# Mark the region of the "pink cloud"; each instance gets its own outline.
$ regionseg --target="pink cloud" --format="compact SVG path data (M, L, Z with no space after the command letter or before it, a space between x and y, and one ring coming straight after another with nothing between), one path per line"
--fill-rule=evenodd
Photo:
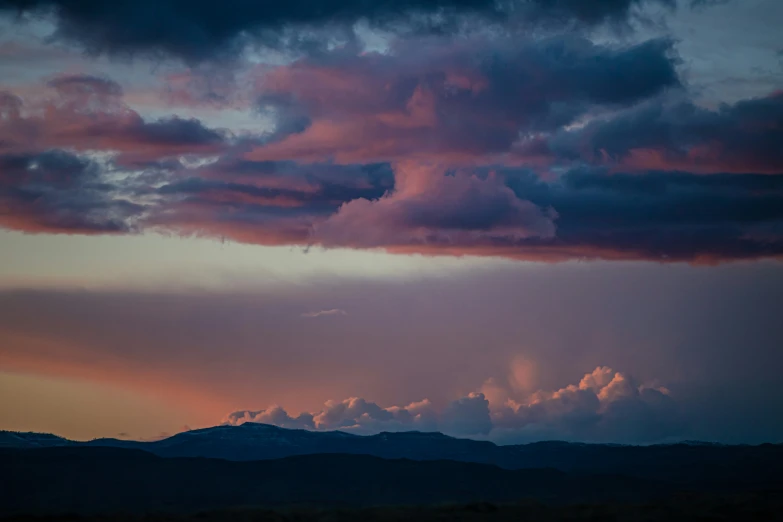
M18 97L4 94L0 101L0 142L6 150L16 152L30 152L58 147L86 151L113 151L122 153L122 159L127 162L150 161L183 154L210 154L226 149L226 132L207 128L196 120L173 117L148 122L123 102L123 91L117 83L107 79L84 75L62 75L54 78L48 84L54 94L44 99L27 102Z
M681 87L671 57L671 42L654 40L626 47L599 46L577 36L530 40L473 37L457 40L422 38L394 43L389 52L356 54L354 48L341 48L279 66L265 65L244 75L258 78L232 94L235 78L208 78L204 70L168 77L172 89L184 91L182 104L197 104L201 96L252 98L278 122L274 131L244 134L209 128L197 120L174 116L150 121L129 107L121 87L109 79L84 75L60 75L49 81L46 97L0 94L0 179L7 187L0 195L2 227L32 232L85 233L129 233L145 230L219 238L257 244L385 249L398 254L501 256L513 259L554 262L576 259L646 259L712 264L729 259L780 257L776 181L716 179L712 182L695 181L697 172L779 171L780 159L775 118L781 107L779 94L713 110L700 109L691 103L663 104L663 91ZM49 179L36 165L37 158L53 153L71 156L85 165L79 184ZM724 201L732 216L720 221L714 213L699 210ZM644 197L640 206L626 204L628 192ZM689 168L689 178L656 173ZM683 198L693 202L682 210Z
M508 154L520 135L539 130L552 130L569 123L593 107L608 106L648 96L677 81L665 54L668 44L654 41L627 49L605 49L579 38L538 41L475 37L459 41L425 38L395 43L389 54L371 53L356 55L339 49L320 59L302 59L291 64L262 71L257 85L263 106L285 107L285 112L307 117L309 125L252 149L246 157L256 160L279 160L356 162L422 159L462 164L491 163ZM609 81L609 76L633 62L628 59L644 56L662 64L660 77L651 77L647 83Z
M555 213L541 209L528 201L519 199L512 190L493 177L482 179L462 172L448 177L441 166L407 162L398 164L395 169L395 190L377 200L358 199L343 204L336 213L314 227L313 239L326 246L347 245L362 247L374 247L415 244L435 244L458 245L497 241L511 242L531 237L552 238L555 234Z

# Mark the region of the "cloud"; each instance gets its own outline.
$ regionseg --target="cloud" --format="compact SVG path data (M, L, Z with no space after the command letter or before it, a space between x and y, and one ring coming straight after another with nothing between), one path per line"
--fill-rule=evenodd
M356 397L338 401L326 401L323 410L312 413L304 412L294 418L277 405L264 410L254 411L236 411L226 416L222 422L233 425L237 425L247 422L267 423L287 428L322 430L343 430L364 433L383 431L398 431L415 429L422 430L433 430L436 426L434 409L429 401L423 401L403 407L382 408L375 403Z
M247 422L252 422L270 424L289 429L314 429L315 427L312 414L303 413L296 417L289 416L287 412L280 407L276 405L264 410L252 411L237 411L230 414L222 421L232 425L238 425Z
M122 87L116 82L110 79L83 74L74 74L70 75L61 75L49 81L47 85L55 89L68 102L80 105L91 100L90 98L96 97L96 102L100 105L106 105L116 98L122 97L123 93Z
M542 182L540 178L522 169L506 169L498 172L515 191L541 207L551 207L557 210L557 244L562 251L583 252L586 257L612 257L629 259L686 260L693 262L718 262L722 260L779 256L783 247L783 214L780 210L783 199L783 176L762 174L724 174L703 175L680 172L655 171L636 173L613 172L605 168L582 167L568 170L555 182Z
M641 443L661 441L671 437L681 437L688 427L680 406L665 387L636 383L633 379L608 367L597 367L594 371L585 375L577 385L570 385L555 391L536 391L519 402L510 396L504 403L496 405L494 419L498 437L503 439L528 440L561 439L594 442L606 442L619 439Z
M588 2L577 0L517 0L510 2L498 2L494 0L404 0L367 2L359 0L320 0L316 2L296 1L284 3L200 0L193 2L182 0L118 0L108 5L98 0L1 0L0 8L16 12L52 15L56 23L55 38L78 43L91 52L121 55L136 54L173 56L191 62L236 56L249 44L302 49L325 48L328 40L338 34L348 41L354 37L352 27L356 22L367 21L373 26L390 30L444 32L459 28L458 18L462 15L489 22L506 21L513 17L532 22L597 24L607 20L621 21L643 3L674 4L671 0L602 0ZM330 34L318 34L325 27L330 28Z
M4 121L16 121L19 119L22 106L23 106L23 102L21 98L8 92L0 91L0 118Z
M4 115L0 122L0 149L25 152L50 148L70 148L82 151L111 151L123 153L127 162L140 161L154 161L163 158L185 154L213 154L227 147L229 136L226 131L207 128L200 121L173 116L147 121L124 103L122 87L108 78L81 75L59 75L46 84L55 92L52 96L26 103L20 98L7 93L0 97L0 107Z
M303 313L301 316L311 318L325 316L343 316L348 315L345 310L334 308L336 309L326 309L314 312Z
M236 176L237 181L221 181L206 167L192 169L177 163L139 169L119 165L114 161L54 149L43 152L0 154L0 223L3 227L31 232L124 233L153 230L227 238L247 243L317 245L332 247L385 248L392 251L450 255L474 254L551 261L574 259L645 259L714 263L722 261L780 256L783 250L783 176L759 174L714 174L708 176L678 172L613 173L601 168L575 168L548 182L526 169L509 168L461 170L451 173L423 164L401 164L375 180L373 171L347 167L326 166L269 165L231 170L219 165L222 177ZM324 177L312 175L324 166Z
M436 415L431 403L427 400L400 407L381 408L378 404L354 397L340 401L326 401L323 410L311 413L305 412L293 419L283 410L277 406L255 412L247 411L234 412L225 417L222 422L235 425L245 422L262 422L280 426L304 429L353 431L359 433L376 433L382 431L406 431L410 430L431 431L437 428Z
M439 39L416 39L396 43L391 53L355 53L340 49L266 71L259 80L260 105L268 110L276 109L279 117L276 138L260 145L246 155L249 159L264 160L332 161L348 163L422 158L447 162L491 162L510 150L521 135L553 131L596 109L628 106L680 85L675 68L677 62L670 41L661 38L630 46L597 45L582 36L570 35L533 40L522 37L475 38L457 42Z
M0 225L27 232L74 233L88 234L127 233L133 231L133 222L144 213L144 205L117 198L112 195L120 188L107 182L102 176L102 166L95 162L57 149L35 154L0 154Z
M375 403L356 397L340 401L327 401L322 411L301 414L294 418L278 406L258 411L236 411L225 417L222 422L233 425L251 422L274 424L281 427L317 430L341 430L366 434L384 431L441 431L449 435L487 438L510 442L527 442L552 439L575 441L648 443L682 438L688 428L679 405L666 388L636 383L630 378L607 367L599 367L583 377L579 383L554 391L540 390L521 395L510 388L504 391L520 399L507 396L503 402L491 404L483 392L473 392L448 404L439 412L427 399L405 406L384 408ZM489 380L488 385L496 386L496 380Z
M528 201L521 200L507 187L495 179L481 179L464 174L448 176L436 167L405 164L396 166L394 191L377 200L357 199L342 205L336 213L314 227L313 239L327 246L345 246L374 247L413 244L477 244L483 241L503 240L511 242L529 237L551 238L555 235L554 212L540 209Z
M468 35L461 39L419 36L391 42L388 52L359 53L355 48L337 48L281 65L263 65L250 74L259 109L271 111L277 128L233 132L184 116L142 117L118 82L101 75L75 74L50 76L43 87L0 94L0 227L28 232L101 234L150 232L219 238L262 245L374 249L401 254L488 256L550 262L595 259L704 263L779 257L783 254L783 161L779 153L780 94L745 100L712 109L695 105L677 73L678 59L670 39L653 39L634 44L597 44L575 33L538 38Z
M482 393L473 392L466 397L461 398L451 403L446 407L441 416L441 427L445 432L457 435L488 435L492 429L492 421L490 417L489 407L489 403Z
M132 233L151 230L225 238L250 243L386 249L391 252L454 255L466 254L552 261L575 259L646 259L703 263L781 256L783 249L783 174L721 173L707 175L678 171L619 172L603 165L574 167L555 177L543 180L534 170L516 167L447 168L436 162L410 161L364 165L307 164L245 160L228 153L214 161L191 164L177 157L128 163L127 154L99 156L54 148L31 152L11 143L11 149L0 153L0 226L29 232L104 233ZM175 153L156 129L160 143L149 158ZM13 115L19 105L8 96L6 112ZM121 149L140 159L133 144ZM26 130L23 125L19 133L7 132L11 140Z
M783 152L779 145L783 139L783 92L777 92L768 96L738 101L731 105L725 104L714 110L700 107L690 101L660 99L654 100L607 118L600 118L579 129L570 131L562 130L554 134L548 143L548 149L555 159L578 159L594 164L605 165L618 169L640 171L661 170L703 173L757 173L780 174L783 170Z

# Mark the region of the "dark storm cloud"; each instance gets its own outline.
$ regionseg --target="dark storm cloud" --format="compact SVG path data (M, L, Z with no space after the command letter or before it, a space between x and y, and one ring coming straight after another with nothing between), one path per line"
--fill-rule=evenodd
M255 162L232 153L231 137L226 132L208 128L199 121L175 116L147 121L123 103L121 87L109 79L84 75L59 76L48 84L58 95L42 104L25 106L20 98L8 94L3 97L3 118L0 122L0 135L9 137L3 144L7 152L0 164L0 177L3 181L3 226L17 230L79 233L124 232L162 224L183 233L195 225L200 233L234 236L222 227L261 228L266 241L305 242L312 219L335 212L341 204L359 198L378 198L394 185L390 166L377 164L347 166L323 165L302 166L294 162ZM89 154L91 150L112 151L106 163L100 165L86 156L49 148L63 145ZM225 154L198 166L200 156L215 152ZM300 220L293 224L284 223L288 218ZM192 155L191 161L179 155Z
M241 203L244 197L262 200L279 200L279 204L302 206L304 211L320 213L334 211L342 204L358 198L378 199L394 186L393 172L389 164L347 165L315 164L303 165L291 161L275 162L257 162L229 156L225 156L206 166L189 170L182 174L191 176L184 179L171 179L157 190L162 194L206 197L221 194L227 197L224 203L231 203L230 193L237 196L236 203Z
M36 154L9 154L0 156L0 224L30 232L73 233L126 233L132 230L131 219L143 213L143 206L115 197L118 188L103 180L100 166L91 161L61 150L52 150Z
M0 155L0 184L4 185L17 184L47 184L53 187L69 188L81 184L84 180L96 178L96 166L90 162L63 151L53 150L38 154Z
M273 142L284 138L292 134L297 134L303 132L310 126L312 122L311 118L307 114L305 108L298 103L290 93L271 93L265 93L258 97L257 102L257 106L260 112L265 113L269 113L275 121L275 131L269 135L266 141Z
M198 145L221 144L226 138L225 134L206 127L203 123L196 119L185 119L173 116L150 122L142 122L129 131L141 141L165 145Z
M86 131L92 134L121 134L117 139L164 146L199 145L218 145L226 140L226 135L216 130L208 128L196 119L184 119L177 116L172 116L148 122L125 107L122 101L123 89L118 83L108 78L79 74L75 75L61 75L49 81L48 85L56 90L66 108L78 112L105 112L123 110L113 121L104 121L105 128L97 128Z
M626 18L635 7L645 3L673 4L672 0L544 0L386 0L376 1L354 0L296 0L285 2L230 0L220 2L212 0L118 0L110 2L99 0L0 0L0 8L19 12L54 13L57 20L56 36L82 44L89 51L116 54L139 53L171 55L193 61L234 54L250 41L276 46L284 45L319 46L318 37L306 37L301 29L319 30L328 25L345 30L358 20L368 20L371 24L388 28L399 28L401 23L421 30L442 31L449 29L455 15L473 15L491 21L502 21L514 16L533 21L576 22L594 24L609 20L617 21Z
M338 165L327 163L301 164L293 160L281 161L254 161L226 154L215 163L199 169L199 175L210 178L250 182L278 182L284 184L304 183L321 187L326 191L331 187L354 188L361 191L373 187L382 190L392 189L394 185L393 171L389 163L377 163L346 165Z
M616 163L642 169L670 168L709 172L750 172L783 173L783 91L764 97L740 101L731 105L725 104L713 110L697 106L689 101L668 102L664 100L652 101L608 119L597 120L576 131L561 131L551 139L549 149L554 156L569 159L580 159L597 163Z
M142 223L148 227L159 226L184 234L194 233L231 238L239 241L269 244L308 244L313 224L336 212L342 205L357 199L375 199L381 197L394 183L389 165L337 165L323 164L301 165L294 162L254 162L227 156L203 167L185 169L180 165L161 177L161 186L154 191L157 203Z
M605 21L623 21L633 9L645 3L656 3L673 8L676 4L676 0L660 0L656 2L646 2L642 0L598 0L594 1L586 0L534 0L529 2L520 2L523 6L528 8L530 16L534 19L545 20L559 20L563 22L574 20L590 24L595 24Z
M227 148L232 137L226 130L209 128L197 119L187 119L173 116L152 120L145 119L124 102L122 88L115 82L107 78L79 74L75 75L61 75L49 81L47 85L55 91L54 97L27 103L13 95L0 93L0 143L5 143L5 148L28 152L45 150L51 148L71 148L82 151L91 150L109 150L123 153L128 162L150 162L182 154L214 153Z
M511 41L505 49L476 49L456 58L454 65L468 71L472 68L487 81L487 89L478 93L477 100L470 100L464 90L455 93L441 92L444 110L472 107L478 112L490 111L499 122L501 110L510 111L521 131L549 131L571 122L594 105L627 106L655 95L668 88L676 88L681 84L675 69L677 62L671 41L664 39L651 40L628 47L614 47L597 45L584 38L576 36L558 37L531 42Z
M199 201L203 203L211 202L217 205L229 206L264 202L275 207L302 207L303 212L313 214L323 214L333 212L342 204L357 198L369 198L374 199L382 196L386 190L382 187L372 186L359 187L326 182L318 184L313 184L301 189L280 187L269 187L193 177L165 184L158 189L158 193L169 196L181 196L192 202Z
M616 254L649 259L703 261L783 255L783 175L747 174L725 174L703 175L680 172L609 173L604 168L573 169L556 182L545 183L532 173L507 171L505 175L508 184L518 193L538 205L551 206L557 210L558 233L554 243L564 250L597 249Z
M339 162L379 161L414 155L447 156L472 156L507 152L522 133L554 131L599 107L626 107L681 85L676 72L677 59L670 40L657 39L630 46L602 46L576 35L560 36L537 40L518 38L481 39L458 42L427 38L397 43L391 54L357 54L340 50L272 69L262 76L260 105L279 117L274 140L261 144L249 154L254 159L322 160L336 157Z
M255 244L387 249L392 252L455 255L480 255L551 261L578 259L634 259L709 262L783 256L782 156L783 96L777 94L713 108L696 106L677 74L678 58L670 39L653 39L634 44L598 44L576 33L538 38L499 35L461 38L421 37L393 41L388 53L362 53L353 48L338 48L277 66L263 65L251 73L254 109L272 112L277 127L254 133L213 129L199 120L173 116L151 121L129 106L121 86L107 77L82 74L57 76L47 82L47 97L0 96L0 146L5 158L0 170L4 185L3 227L22 230L107 231L153 230L218 237ZM42 155L53 149L69 150L57 166Z
M70 95L76 97L88 96L92 94L108 97L119 97L123 95L122 87L116 82L110 79L83 74L77 74L73 75L63 75L53 79L48 82L49 86L55 88L62 95Z

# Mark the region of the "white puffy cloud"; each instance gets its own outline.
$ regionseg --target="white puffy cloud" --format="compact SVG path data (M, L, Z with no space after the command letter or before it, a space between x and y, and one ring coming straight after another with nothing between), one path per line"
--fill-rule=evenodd
M308 413L303 413L296 417L292 417L280 406L274 405L264 410L252 411L237 411L233 412L226 417L223 422L232 425L239 425L248 422L270 424L285 428L294 429L314 429L315 425L313 419L313 415Z
M460 435L488 435L492 429L492 421L490 417L489 402L482 393L474 393L457 400L448 405L441 415L441 425L443 430L448 433Z
M319 430L341 430L366 434L384 431L438 431L455 436L486 438L506 443L556 439L573 441L645 443L672 439L683 435L684 424L678 405L665 387L636 383L633 378L604 366L587 373L579 382L553 391L541 390L526 392L520 384L520 366L512 363L507 379L489 379L480 390L459 398L439 410L427 399L404 406L383 407L374 402L355 397L339 401L327 401L321 411L291 416L277 405L261 411L237 411L227 416L223 421L234 426L246 422L261 422L288 428Z
M277 405L264 410L254 411L237 411L230 414L224 419L224 423L238 425L247 422L265 423L287 428L296 428L318 430L339 430L363 433L375 433L383 431L435 431L439 429L438 416L432 404L427 400L412 403L406 406L395 406L384 408L373 402L354 397L340 401L327 401L321 411L312 413L304 412L294 418Z
M528 441L550 439L560 439L593 442L626 442L639 443L654 442L681 435L684 425L677 402L672 398L666 388L637 383L630 377L606 367L597 367L594 371L585 375L577 385L570 385L555 391L539 390L519 400L509 395L506 400L493 408L493 436L499 440ZM500 395L496 384L489 383L494 386L496 397Z

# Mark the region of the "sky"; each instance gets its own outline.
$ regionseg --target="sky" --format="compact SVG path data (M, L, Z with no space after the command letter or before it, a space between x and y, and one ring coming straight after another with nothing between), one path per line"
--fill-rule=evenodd
M252 421L293 428L371 433L417 429L508 444L550 439L642 444L697 440L737 443L783 442L783 395L778 374L783 362L783 110L783 3L776 0L425 0L245 2L238 0L0 0L0 429L50 432L81 440L105 437L151 440L191 429Z

